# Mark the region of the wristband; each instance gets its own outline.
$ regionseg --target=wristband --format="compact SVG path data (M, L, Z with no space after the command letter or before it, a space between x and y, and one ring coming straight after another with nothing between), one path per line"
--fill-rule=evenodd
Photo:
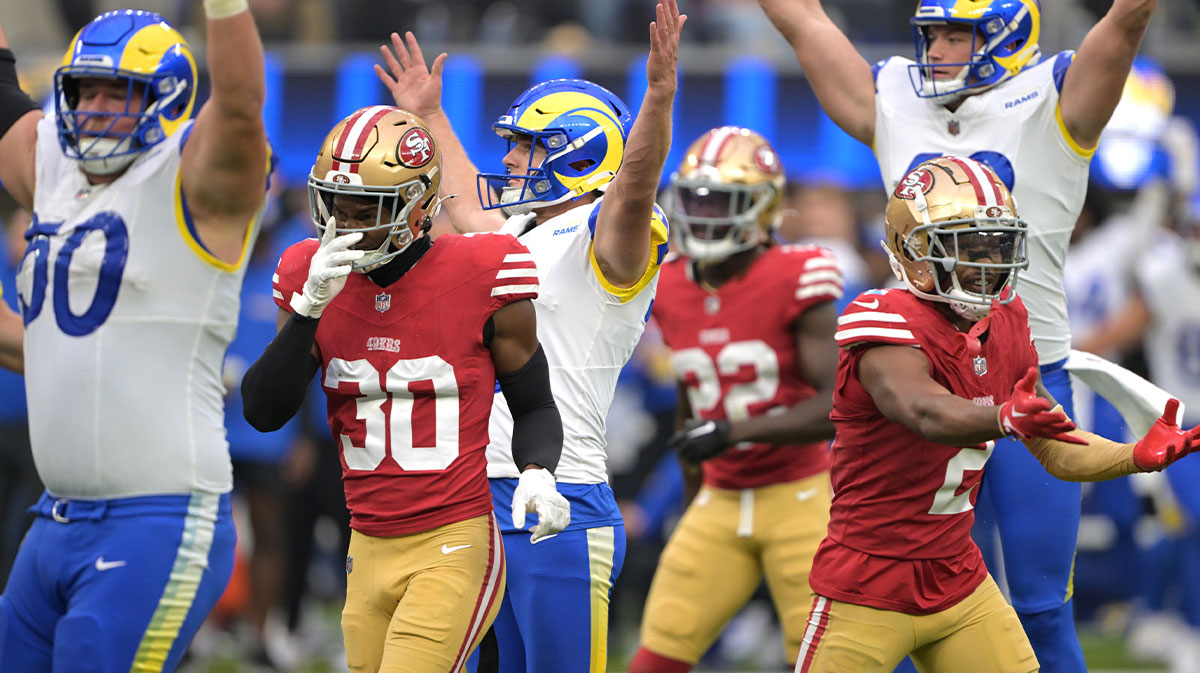
M206 17L211 20L227 18L248 10L248 0L203 0Z

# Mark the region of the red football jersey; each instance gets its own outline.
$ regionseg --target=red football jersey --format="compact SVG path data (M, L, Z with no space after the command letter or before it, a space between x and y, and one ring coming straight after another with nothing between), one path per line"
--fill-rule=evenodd
M514 301L536 298L538 283L534 262L528 250L511 235L442 235L412 269L388 287L379 287L364 274L350 273L344 288L324 311L315 338L320 352L330 428L340 449L347 506L351 513L351 528L373 536L395 536L428 530L492 511L484 451L488 441L488 423L495 386L495 373L491 355L483 342L483 328L493 312ZM279 262L275 283L275 300L286 311L293 294L301 292L318 241L310 238L288 248Z
M681 257L663 265L652 311L672 352L672 364L677 378L686 385L692 415L707 419L737 420L782 411L812 396L816 390L803 378L797 356L795 322L811 306L841 298L842 278L838 264L830 250L814 246L772 246L754 261L743 277L730 280L712 293L692 279L692 261ZM825 442L803 445L744 444L702 463L704 483L718 488L742 489L801 479L829 468L829 458Z
M906 427L884 417L856 376L862 353L877 345L903 345L921 348L929 363L930 376L956 395L990 407L1008 401L1018 380L1038 361L1031 339L1026 309L1019 298L992 311L977 355L970 352L967 340L934 305L902 289L865 292L848 305L839 320L837 339L840 348L837 385L831 417L838 428L833 447L832 479L834 490L829 531L815 558L810 580L815 593L846 602L912 614L928 614L952 607L975 590L987 574L980 552L970 537L978 485L993 448L989 441L987 449L947 446L926 439Z

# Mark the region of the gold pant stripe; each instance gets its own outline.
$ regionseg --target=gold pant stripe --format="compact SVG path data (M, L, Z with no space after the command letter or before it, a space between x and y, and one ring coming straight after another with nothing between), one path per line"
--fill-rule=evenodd
M607 666L607 647L609 599L612 586L612 574L615 550L615 535L613 526L587 529L591 586L591 638L590 671L594 673L604 673Z
M488 523L491 534L491 545L488 568L486 573L487 581L480 593L467 636L463 642L451 672L461 671L478 639L486 617L492 613L493 605L498 597L501 573L504 566L504 548L494 516L489 515Z

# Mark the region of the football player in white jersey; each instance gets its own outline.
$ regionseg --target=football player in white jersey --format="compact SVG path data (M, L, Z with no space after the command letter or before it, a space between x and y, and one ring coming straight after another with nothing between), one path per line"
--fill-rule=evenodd
M990 165L1014 195L1029 223L1029 273L1019 292L1027 307L1046 388L1071 413L1070 379L1063 368L1071 343L1061 274L1069 237L1084 198L1090 159L1102 131L1120 98L1126 76L1158 0L1114 0L1110 10L1087 34L1076 53L1065 52L1043 59L1038 48L1042 11L1039 0L921 0L911 21L917 59L890 58L871 67L825 13L819 0L759 0L770 19L790 42L825 112L847 133L874 149L889 192L917 164L941 155L967 156ZM1086 670L1071 615L1071 572L1080 507L1080 487L1048 479L1025 450L1012 446L997 450L980 497L991 500L997 513L1010 596L1044 669L1069 672Z
M232 570L236 534L230 510L231 468L223 425L222 358L236 328L242 279L265 199L270 155L261 116L265 93L262 45L245 0L205 0L211 95L192 121L198 80L195 60L184 38L156 13L124 9L99 16L76 33L55 76L55 113L47 116L17 85L13 54L0 32L0 180L15 199L35 215L16 283L25 327L24 355L30 431L36 468L46 488L0 601L0 671L173 671L195 632L223 591Z
M523 92L492 128L510 143L502 174L480 174L456 137L441 105L442 53L428 67L414 37L393 34L391 47L382 47L387 69L376 65L377 73L391 91L397 105L420 115L443 145L443 188L450 220L459 231L502 231L517 235L533 256L539 274L538 335L549 361L552 386L564 426L564 445L556 476L558 488L571 503L571 525L552 538L533 539L509 519L514 491L520 488L510 450L512 420L503 396L498 394L492 411L488 460L496 515L501 524L510 571L506 597L494 627L501 672L580 673L606 670L609 594L623 562L625 541L623 522L607 479L604 424L618 376L643 331L667 246L667 222L653 201L669 148L680 29L686 20L673 0L658 0L656 20L651 23L646 93L636 123L617 95L585 80L551 80ZM486 640L480 658L494 656Z

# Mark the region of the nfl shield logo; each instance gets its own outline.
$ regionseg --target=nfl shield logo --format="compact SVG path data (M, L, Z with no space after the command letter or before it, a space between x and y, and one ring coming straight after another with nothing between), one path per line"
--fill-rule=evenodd
M713 295L710 295L705 298L704 307L706 314L710 315L714 315L720 311L721 302L719 298Z
M950 120L948 123L948 131L951 135L955 136L959 135L960 131L960 123L956 120Z
M345 569L348 576L352 571L353 564L353 560L351 556L347 556L346 559Z
M973 361L974 367L974 371L977 376L983 376L987 371L987 363L985 358L981 356L976 356Z
M376 310L382 313L388 311L390 307L391 298L389 293L384 292L377 295L375 306Z

